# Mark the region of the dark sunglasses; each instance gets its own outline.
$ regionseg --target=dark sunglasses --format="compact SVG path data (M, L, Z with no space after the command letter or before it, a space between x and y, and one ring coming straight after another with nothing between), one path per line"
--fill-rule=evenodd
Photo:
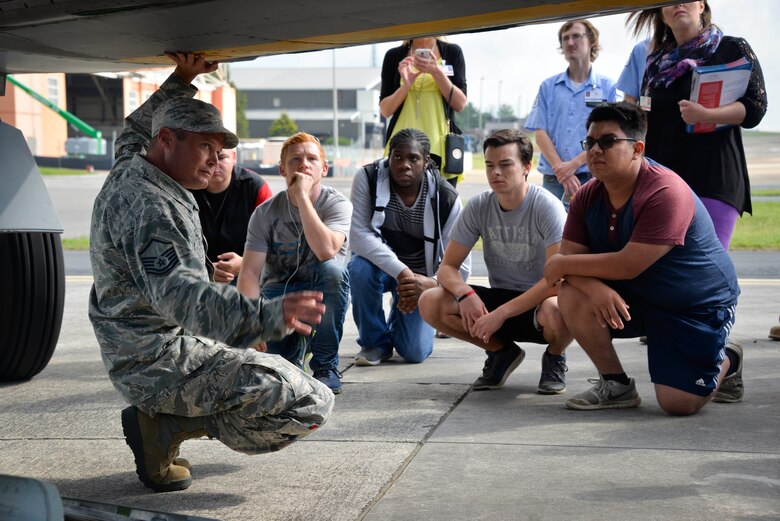
M638 139L628 138L620 138L613 136L605 136L598 139L594 139L589 137L585 139L580 142L583 150L586 151L590 150L594 145L598 144L601 149L605 150L609 149L613 147L617 141L625 141L636 142Z

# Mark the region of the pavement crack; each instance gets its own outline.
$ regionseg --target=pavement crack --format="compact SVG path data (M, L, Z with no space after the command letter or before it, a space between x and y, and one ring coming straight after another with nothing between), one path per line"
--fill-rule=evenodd
M471 387L469 386L453 403L449 409L441 416L438 422L429 429L402 463L367 505L363 509L357 519L357 521L363 521L366 517L386 494L403 474L432 435L443 423L458 406L471 392Z

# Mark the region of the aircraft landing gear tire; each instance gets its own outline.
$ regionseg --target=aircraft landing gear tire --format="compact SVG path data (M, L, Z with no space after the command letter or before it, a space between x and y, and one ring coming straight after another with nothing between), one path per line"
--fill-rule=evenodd
M51 358L57 343L62 322L65 290L64 264L60 234L47 232L13 232L0 234L0 382L8 382L29 380L45 368Z

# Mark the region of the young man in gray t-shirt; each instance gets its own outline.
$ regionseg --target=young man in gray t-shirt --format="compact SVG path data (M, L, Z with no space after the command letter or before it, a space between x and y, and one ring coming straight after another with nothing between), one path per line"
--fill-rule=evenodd
M515 130L500 130L492 134L483 145L487 175L491 189L470 200L457 221L438 273L440 287L425 291L418 304L425 320L440 331L485 349L488 356L482 375L472 386L474 390L495 389L503 386L508 376L524 359L525 353L514 341L525 341L549 345L542 358L542 374L538 388L540 394L557 394L565 392L565 350L572 338L561 317L557 304L558 287L548 287L543 278L543 268L547 259L558 252L566 215L562 203L548 192L527 182L534 148L527 136ZM489 277L490 288L465 284L458 268L481 236L483 243L483 252Z
M352 210L352 205L344 195L330 187L322 186L321 179L327 169L324 151L316 137L301 132L291 137L284 143L281 154L280 173L285 177L287 188L257 208L250 219L238 285L238 291L254 299L261 294L269 298L306 288L321 291L326 310L320 323L314 326L315 333L306 338L291 334L279 342L270 342L259 347L271 353L280 354L293 363L302 365L306 350L312 352L310 366L315 377L337 394L341 391L340 376L338 369L338 350L349 300L349 278L345 263Z

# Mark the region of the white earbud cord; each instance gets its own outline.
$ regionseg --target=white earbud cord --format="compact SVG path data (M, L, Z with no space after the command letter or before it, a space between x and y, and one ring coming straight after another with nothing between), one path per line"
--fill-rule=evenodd
M288 277L283 290L283 295L287 295L287 289L290 282L297 273L300 267L300 249L302 242L302 229L298 228L297 224L293 216L291 209L292 204L289 200L289 194L288 196L288 213L290 217L290 221L298 236L296 247L296 267L292 274ZM304 367L305 363L306 354L310 346L310 342L303 334L298 334L299 340L302 346L302 358L299 362L299 366ZM308 338L313 338L315 331L313 328L312 335Z

